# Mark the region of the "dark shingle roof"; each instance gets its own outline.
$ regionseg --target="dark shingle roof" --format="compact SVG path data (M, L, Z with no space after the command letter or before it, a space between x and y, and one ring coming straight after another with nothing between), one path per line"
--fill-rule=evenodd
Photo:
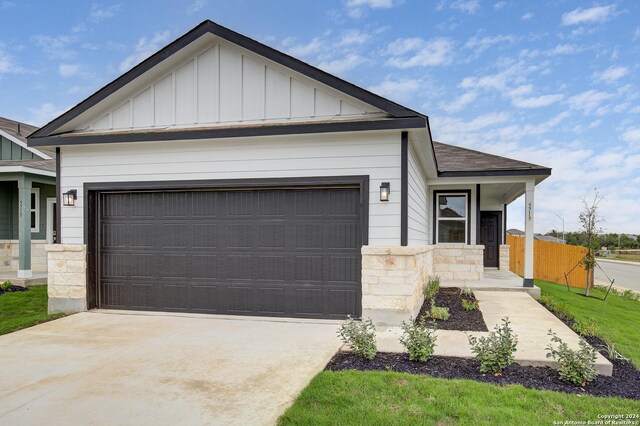
M7 166L22 166L47 171L56 171L56 160L0 160L0 167Z
M38 127L1 117L0 116L0 129L1 129L22 141L26 143L27 141L27 136L28 136L35 131L38 130Z
M512 175L540 175L547 176L551 174L551 169L546 167L508 158L434 141L433 143L438 169L439 176L447 177L460 176L480 176L485 175L489 176Z

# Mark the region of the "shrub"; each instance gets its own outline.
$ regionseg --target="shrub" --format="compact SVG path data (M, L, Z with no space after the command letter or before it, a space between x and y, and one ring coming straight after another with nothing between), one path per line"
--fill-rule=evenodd
M598 328L596 322L590 319L584 321L576 320L572 326L572 329L579 334L583 336L594 336L598 333Z
M562 303L557 303L555 307L555 313L567 319L574 319L574 317L570 310L571 309L569 304L565 302L560 302Z
M465 286L465 287L460 288L460 295L464 298L469 298L473 296L475 296L474 295L473 291L469 288Z
M421 321L415 324L412 322L407 323L403 321L401 326L403 331L403 334L400 339L400 343L408 350L410 360L416 360L420 362L426 362L433 354L436 343L437 337L435 334L435 322L433 322L433 326L430 328L426 326L425 322Z
M473 300L462 299L462 306L464 310L469 311L477 310L479 307L479 305L477 301Z
M581 338L579 343L580 349L576 351L569 348L567 344L554 333L550 329L548 335L551 336L551 343L547 347L547 358L552 358L558 363L558 371L560 379L577 386L583 386L594 378L596 374L595 367L596 355L596 351L591 347ZM557 343L558 347L554 348L552 343Z
M477 338L470 335L468 339L472 349L472 352L476 354L476 358L481 362L480 371L496 374L500 373L507 366L514 362L514 355L517 345L517 337L511 328L508 318L502 320L503 324L497 326L491 331L487 337L483 337Z
M375 327L370 319L361 321L357 321L348 316L346 321L341 325L337 333L340 339L347 344L352 352L357 356L371 360L375 357L377 350L375 335Z
M427 283L423 289L423 293L426 301L434 299L440 288L440 279L437 275L436 277L429 277Z
M431 304L431 309L427 312L427 316L430 318L440 320L446 320L450 318L449 309L446 307L440 307L436 306L434 301L432 299Z
M640 301L640 293L638 293L632 290L628 289L626 290L624 290L620 295L621 297L636 301Z
M550 311L555 312L556 310L556 303L554 298L548 295L543 295L539 297L539 302L543 305Z
M614 343L606 340L604 345L599 345L598 350L606 356L610 360L617 360L628 361L628 359L626 358L617 351Z
M12 286L12 282L8 280L2 284L0 285L0 289L6 292L7 291L9 291Z

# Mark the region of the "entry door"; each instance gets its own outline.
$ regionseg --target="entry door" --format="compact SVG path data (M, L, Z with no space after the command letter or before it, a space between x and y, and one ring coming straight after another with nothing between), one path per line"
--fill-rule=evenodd
M500 221L501 212L481 212L480 225L480 239L479 244L485 245L484 252L484 267L498 267L499 263L500 228L501 219Z

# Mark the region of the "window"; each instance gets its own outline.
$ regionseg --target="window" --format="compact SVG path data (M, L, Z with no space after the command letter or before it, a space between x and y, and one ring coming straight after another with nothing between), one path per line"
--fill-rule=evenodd
M30 214L31 232L35 233L39 232L39 188L32 188L30 196Z
M437 243L467 243L468 211L468 195L459 193L441 194L437 195L436 229Z

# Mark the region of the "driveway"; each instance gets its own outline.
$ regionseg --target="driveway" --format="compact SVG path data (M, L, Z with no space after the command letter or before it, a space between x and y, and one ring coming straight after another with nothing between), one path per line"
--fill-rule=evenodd
M219 317L200 315L179 315L97 311L77 314L0 337L0 424L40 424L57 425L80 424L195 424L273 424L316 373L320 371L341 345L336 336L337 322L299 321Z
M640 263L626 262L602 259L598 258L598 263L602 269L598 268L595 269L595 277L596 281L609 286L609 282L606 277L605 274L611 279L615 279L615 286L620 288L629 289L640 292Z

